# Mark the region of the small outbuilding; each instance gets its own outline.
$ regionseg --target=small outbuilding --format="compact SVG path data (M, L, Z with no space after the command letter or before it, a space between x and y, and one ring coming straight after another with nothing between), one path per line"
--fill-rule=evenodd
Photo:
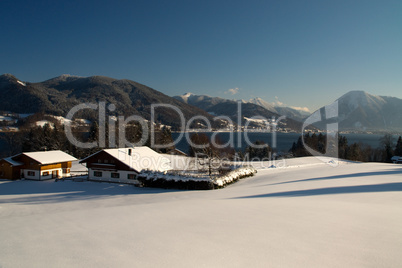
M0 178L13 180L22 178L36 180L43 180L57 178L69 177L72 161L76 161L76 158L60 150L56 150L52 151L30 152L21 153L11 157L0 159Z

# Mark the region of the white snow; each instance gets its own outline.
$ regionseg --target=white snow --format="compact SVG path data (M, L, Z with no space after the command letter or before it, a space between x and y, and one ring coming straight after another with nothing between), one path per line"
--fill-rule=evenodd
M276 112L276 110L273 104L270 103L266 101L261 98L257 97L257 98L250 99L249 101L245 101L247 102L255 104L263 107L270 111Z
M13 160L12 157L8 157L3 159L13 166L19 166L23 165L23 163Z
M265 119L260 119L250 118L244 117L244 119L248 121L255 122L262 124L267 124L269 121Z
M185 94L181 96L181 97L185 103L188 103L188 99L195 94L191 93L185 93Z
M81 124L88 124L88 125L92 123L90 120L86 119L75 119L75 121Z
M5 128L9 131L19 131L19 128L18 127L14 127L8 126L6 127ZM4 127L2 128L4 129Z
M35 122L36 126L44 127L47 123L52 129L54 126L55 125L51 122L47 120L39 120L41 121L37 121Z
M28 152L22 153L30 158L35 160L43 165L56 163L74 161L78 160L74 157L62 151L58 150L54 150L52 151L46 151L32 152Z
M362 91L350 91L338 99L341 102L346 102L348 106L351 111L352 111L359 107L360 106L365 107L370 105L376 107L380 107L387 103L386 102L382 97L369 94L369 93Z
M0 116L0 121L13 121L16 120L8 116Z
M86 119L75 119L73 123L71 120L61 116L57 116L49 115L59 121L60 124L64 125L67 123L72 123L82 124L86 125L91 124L91 121ZM51 122L47 120L39 120L41 121L36 121L36 126L39 126L44 127L45 124L49 124L52 127L55 125ZM110 119L116 121L117 119L117 117L115 117L111 116ZM30 115L29 113L28 116ZM20 116L22 119L21 115Z
M145 179L150 180L163 179L167 181L180 181L184 182L191 181L206 181L211 182L219 187L223 187L237 180L245 177L252 176L256 173L256 170L250 166L251 167L242 167L231 171L224 175L212 178L211 179L207 173L194 173L186 172L186 175L183 175L178 172L145 172L139 176Z
M86 182L61 181L0 181L0 239L2 247L0 251L0 267L7 267L402 267L402 256L400 252L402 244L402 165L371 163L343 163L335 168L310 158L285 161L291 168L272 168L260 169L254 177L244 179L223 189L207 191L185 191L138 188L128 185Z
M116 121L117 123L118 119L117 116L109 116L109 120Z
M72 165L70 171L70 173L72 176L77 175L86 175L88 173L88 169L87 168L84 164L80 164L78 160L76 161L72 161Z
M20 85L26 86L26 83L25 83L21 81L17 80L17 83L22 84Z
M66 122L72 123L71 122L71 120L69 119L67 119L61 116L51 116L56 119L61 123L59 124L64 124L62 125L66 124Z
M192 157L181 156L179 155L161 154L162 155L169 160L169 163L173 170L195 170L197 169L196 164L196 159Z
M170 160L162 155L158 153L146 146L138 146L140 147L126 148L104 149L103 151L107 153L120 161L126 165L130 167L139 172L146 170L160 171L162 172L173 169L170 165ZM92 156L92 155L82 160L83 161Z
M233 181L237 180L242 177L247 176L251 176L255 174L256 174L256 170L254 168L250 167L244 167L232 171L225 175L217 178L216 181L216 183L217 185L222 187L233 182Z

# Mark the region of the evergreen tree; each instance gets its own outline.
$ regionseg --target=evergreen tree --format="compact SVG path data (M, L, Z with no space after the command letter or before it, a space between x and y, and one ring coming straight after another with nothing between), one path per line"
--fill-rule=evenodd
M23 133L21 132L5 132L0 135L0 143L3 143L4 145L3 149L0 153L0 158L11 156L19 153L22 151Z
M248 154L249 159L257 159L261 160L265 159L271 159L272 150L269 145L262 141L258 140L246 148L246 154Z
M170 129L166 127L164 127L160 130L155 132L155 144L159 145L163 145L163 147L158 149L157 151L164 153L166 153L175 148L173 147L175 146L166 146L169 144L173 143L173 140Z
M292 156L299 157L308 156L310 155L305 148L303 143L302 136L299 136L299 137L296 143L294 143L292 147L291 152L294 155ZM304 136L304 140L306 143L310 141L310 137L308 133Z
M339 158L343 159L347 159L348 141L346 137L344 136L339 135L338 142L338 148Z
M94 141L98 142L99 134L99 126L97 122L96 121L93 121L92 125L91 123L91 127L89 131L88 141L92 142Z
M354 143L348 148L347 153L347 157L345 157L349 160L356 161L361 161L362 157L362 154L361 149L359 144L355 143Z
M402 138L400 135L399 137L395 148L394 155L399 156L401 156L402 158Z
M322 133L319 133L318 137L317 135L317 151L318 151L323 154L325 153L326 147L326 135L323 135Z

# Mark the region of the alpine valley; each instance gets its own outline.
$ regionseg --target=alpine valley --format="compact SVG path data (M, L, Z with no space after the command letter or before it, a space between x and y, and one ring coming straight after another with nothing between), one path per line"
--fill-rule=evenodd
M234 127L240 122L243 126L247 125L256 131L266 128L266 122L257 118L265 118L272 123L281 116L286 116L277 125L278 129L287 132L300 132L302 128L302 123L310 114L303 110L280 106L260 98L256 98L248 100L233 100L189 93L179 96L172 97L139 83L125 79L116 79L103 76L80 77L78 76L64 75L41 82L33 83L23 81L10 74L2 74L0 78L0 109L3 113L28 114L42 113L55 116L65 116L72 107L82 103L98 103L102 101L108 104L115 104L115 111L107 111L114 115L122 115L126 116L137 115L147 120L151 119L151 104L167 104L175 107L182 112L186 120L201 115L212 123L214 129ZM373 95L363 91L352 91L338 98L339 114L338 118L339 130L347 132L395 132L402 131L402 100L394 97L380 96ZM178 129L180 128L180 118L178 113L173 109L166 107L158 107L155 111L155 122ZM309 130L325 129L325 124L318 122L314 126L310 126ZM214 116L219 116L232 120L215 120ZM87 115L94 118L97 114L88 112ZM201 121L198 126L205 127ZM239 104L242 108L239 113Z

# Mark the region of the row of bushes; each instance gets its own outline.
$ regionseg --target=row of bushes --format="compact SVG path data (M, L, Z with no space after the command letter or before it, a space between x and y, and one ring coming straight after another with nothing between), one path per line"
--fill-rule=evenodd
M241 167L215 179L214 183L215 187L215 189L222 188L239 180L247 177L254 176L257 172L257 170L252 167Z
M248 167L243 167L232 171L222 176L211 179L209 177L197 178L187 177L174 175L167 173L153 172L149 172L143 173L137 176L137 179L143 187L148 187L170 189L193 190L209 190L222 188L243 178L247 177L252 176L257 172L254 168Z

